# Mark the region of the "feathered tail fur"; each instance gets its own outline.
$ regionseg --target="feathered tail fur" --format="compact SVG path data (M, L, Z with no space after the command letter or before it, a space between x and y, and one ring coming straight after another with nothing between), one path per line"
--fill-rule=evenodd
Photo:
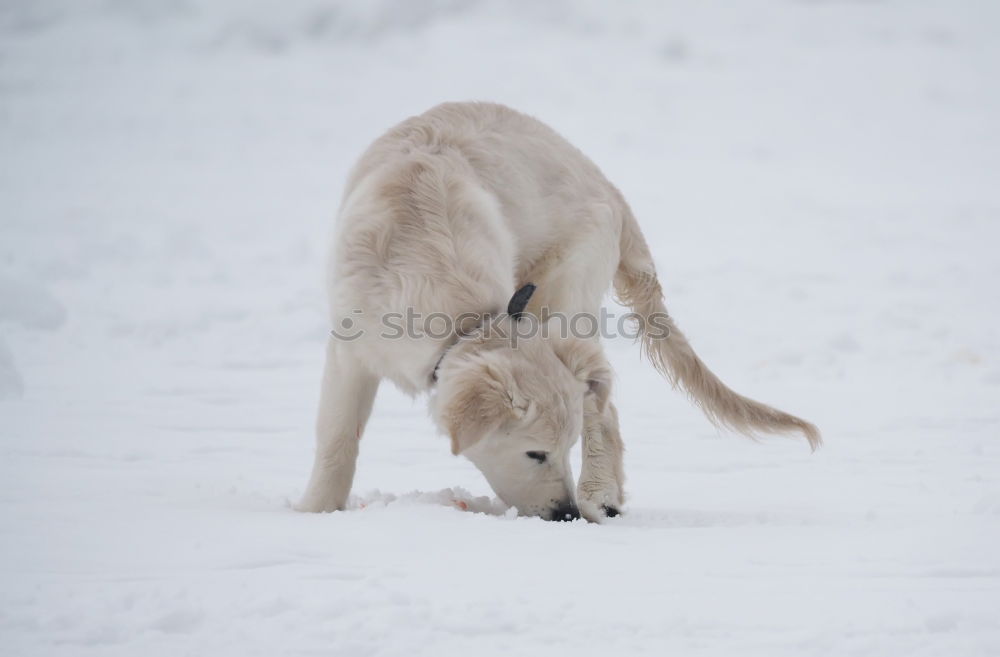
M620 243L621 258L614 280L615 292L620 301L645 320L640 324L642 349L654 366L676 386L682 387L699 406L712 422L752 437L759 433L773 433L802 432L813 451L823 443L818 429L809 422L736 393L722 382L701 360L666 311L661 287L657 278L651 255L634 217L626 210ZM648 320L655 316L656 324Z

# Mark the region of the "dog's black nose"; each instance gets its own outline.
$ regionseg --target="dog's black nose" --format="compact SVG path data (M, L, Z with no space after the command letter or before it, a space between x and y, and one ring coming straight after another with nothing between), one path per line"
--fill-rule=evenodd
M580 518L580 514L576 505L570 502L563 502L553 509L549 519L555 521L572 521Z

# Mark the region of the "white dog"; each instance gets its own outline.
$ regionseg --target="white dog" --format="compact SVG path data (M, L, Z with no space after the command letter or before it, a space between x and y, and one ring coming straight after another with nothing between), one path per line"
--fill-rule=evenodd
M666 313L651 254L636 221L621 194L583 154L541 122L498 104L449 102L402 123L377 140L362 157L348 180L328 273L331 314L335 336L328 345L318 418L315 464L300 510L317 512L343 509L351 488L360 439L381 379L388 379L410 395L429 391L433 419L450 436L453 453L465 455L479 468L499 497L523 514L559 519L583 517L595 521L618 514L623 502L622 444L615 409L609 400L611 372L598 340L535 330L524 332L515 317L527 300L527 316L597 314L612 282L618 298L638 315L643 350L657 369L688 392L712 421L744 433L801 431L815 450L821 436L811 423L734 393L706 367ZM583 435L583 467L575 495L568 451ZM403 329L403 317L418 318L417 330ZM549 328L555 319L531 323L534 329Z

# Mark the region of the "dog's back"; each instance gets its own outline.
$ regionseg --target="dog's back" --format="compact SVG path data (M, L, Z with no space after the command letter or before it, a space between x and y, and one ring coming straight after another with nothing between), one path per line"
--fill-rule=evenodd
M615 270L623 200L591 161L543 123L501 105L482 103L447 103L405 121L375 141L358 162L347 183L329 277L334 326L347 319L365 329L366 338L359 340L356 349L370 348L365 357L379 373L414 393L423 385L422 376L444 339L374 341L381 328L373 322L389 313L442 314L452 319L464 313L500 312L516 285L531 280L540 285L532 310L545 306L564 313L596 312ZM352 315L357 308L365 309L365 318Z

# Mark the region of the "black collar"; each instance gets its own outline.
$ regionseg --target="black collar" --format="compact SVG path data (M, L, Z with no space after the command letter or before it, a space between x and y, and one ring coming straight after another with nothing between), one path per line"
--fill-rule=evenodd
M435 365L432 372L431 377L432 382L436 383L438 380L438 372L442 362L451 349L457 343L457 339L449 344L448 344L442 352Z
M527 283L516 291L508 303L507 312L515 321L519 320L536 288L535 284ZM438 380L438 372L443 361L446 356L459 340L474 331L480 328L490 315L485 314L477 325L467 332L457 333L452 341L444 348L433 369L431 375L432 382L436 383Z

